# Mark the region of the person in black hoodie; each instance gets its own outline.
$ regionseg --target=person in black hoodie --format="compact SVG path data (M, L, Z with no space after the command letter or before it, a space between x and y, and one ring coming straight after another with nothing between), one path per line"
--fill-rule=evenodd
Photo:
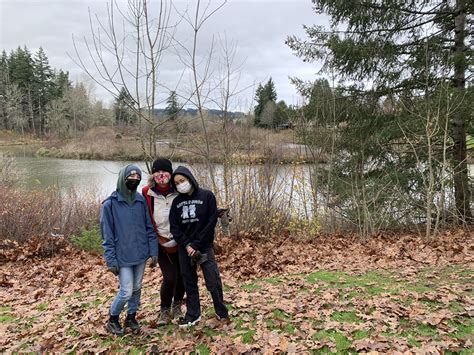
M197 274L197 267L199 264L203 272L206 286L211 295L216 315L219 320L228 320L229 316L223 298L222 284L218 267L214 256L213 245L215 232L214 231L218 217L218 210L215 196L211 191L201 188L190 170L180 165L172 174L172 182L179 194L173 201L170 212L170 231L179 246L179 258L186 294L186 306L187 310L185 316L179 320L179 327L187 327L197 324L201 318L201 313Z

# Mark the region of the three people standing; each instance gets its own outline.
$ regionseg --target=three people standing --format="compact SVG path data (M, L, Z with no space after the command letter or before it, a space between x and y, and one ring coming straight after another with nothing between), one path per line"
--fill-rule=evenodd
M197 324L201 318L201 312L197 274L197 266L201 267L207 288L211 295L217 318L221 320L228 320L229 315L223 299L222 283L213 250L214 232L218 217L218 211L215 196L211 191L201 188L188 168L179 166L173 174L171 162L167 159L158 159L153 162L151 176L141 195L136 192L141 180L142 172L137 166L130 164L120 170L116 190L104 201L100 218L101 231L103 239L104 255L108 269L118 277L120 289L110 307L109 318L106 327L109 332L118 335L124 335L124 328L128 327L136 333L140 328L135 316L140 303L142 281L147 258L152 258L152 267L159 263L164 278L159 291L161 299L159 325L168 324L172 319L181 315L181 304L186 291L186 315L179 320L179 327L186 327ZM123 329L119 321L119 315L128 303L127 315Z

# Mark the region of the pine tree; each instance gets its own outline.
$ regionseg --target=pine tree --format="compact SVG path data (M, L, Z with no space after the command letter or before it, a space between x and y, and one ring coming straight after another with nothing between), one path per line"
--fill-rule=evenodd
M268 124L268 117L265 118L267 123L263 123L261 116L268 102L271 101L276 104L277 96L275 86L271 77L263 87L260 83L258 87L257 87L255 99L258 102L254 110L255 118L254 124L257 126L264 126Z
M0 117L1 127L4 129L8 129L8 121L6 109L6 93L8 82L8 57L5 50L3 50L0 59Z
M8 71L9 83L12 84L17 85L22 94L21 110L22 110L24 117L28 117L28 127L31 132L36 133L36 128L34 111L33 94L32 90L34 81L34 71L33 60L30 52L26 47L22 48L18 47L16 51L11 51L8 61Z
M313 0L314 10L318 13L325 13L331 18L331 29L320 26L305 26L308 39L302 40L294 36L288 37L287 44L305 61L323 60L325 68L334 72L342 79L347 79L347 87L352 86L352 94L362 95L366 90L364 85L369 88L372 94L379 97L391 95L415 98L422 94L436 96L435 90L450 82L452 89L449 94L453 102L463 102L451 116L451 135L453 142L452 159L456 209L460 220L464 222L472 219L470 204L471 195L469 184L466 157L466 122L469 116L470 104L464 100L466 91L466 78L472 79L472 64L473 46L465 44L473 35L472 19L468 15L474 13L474 2L465 0L399 1L401 0L374 1ZM339 31L338 25L345 29Z
M122 88L119 95L116 99L114 106L114 111L115 119L116 123L129 125L135 123L137 118L136 114L133 112L134 102L132 98L125 88Z
M180 109L180 107L177 99L177 95L176 91L171 91L169 96L166 102L167 102L167 106L165 110L167 117L172 121L174 121L178 116Z
M49 65L49 61L42 47L41 46L35 54L33 61L33 81L32 90L34 97L35 112L39 120L39 129L44 134L48 103L54 98L54 94L53 71Z

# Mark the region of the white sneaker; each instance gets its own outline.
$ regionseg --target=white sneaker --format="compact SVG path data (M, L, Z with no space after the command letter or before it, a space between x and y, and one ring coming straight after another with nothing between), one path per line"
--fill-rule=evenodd
M201 319L201 317L200 316L194 319L186 315L185 317L180 319L178 323L178 326L181 328L185 328L193 326L197 324Z

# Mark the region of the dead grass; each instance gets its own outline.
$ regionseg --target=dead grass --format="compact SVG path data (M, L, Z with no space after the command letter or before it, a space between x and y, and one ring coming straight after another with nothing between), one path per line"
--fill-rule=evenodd
M296 141L293 130L275 131L233 124L228 126L226 134L223 130L221 124L209 123L208 128L208 137L210 148L210 161L217 163L222 163L226 160L238 164L250 163L255 164L261 164L266 161L275 161L280 163L303 162L312 162L314 158L309 157L303 149L290 146ZM133 127L96 127L85 133L79 137L61 141L51 138L41 144L41 148L37 151L37 155L60 158L106 160L146 160L146 156L143 152L141 147L138 129ZM207 159L206 140L200 129L189 129L185 132L178 132L173 125L161 129L159 139L175 142L177 144L158 144L159 155L169 157L173 160L191 163L205 162ZM321 156L317 160L324 160Z

